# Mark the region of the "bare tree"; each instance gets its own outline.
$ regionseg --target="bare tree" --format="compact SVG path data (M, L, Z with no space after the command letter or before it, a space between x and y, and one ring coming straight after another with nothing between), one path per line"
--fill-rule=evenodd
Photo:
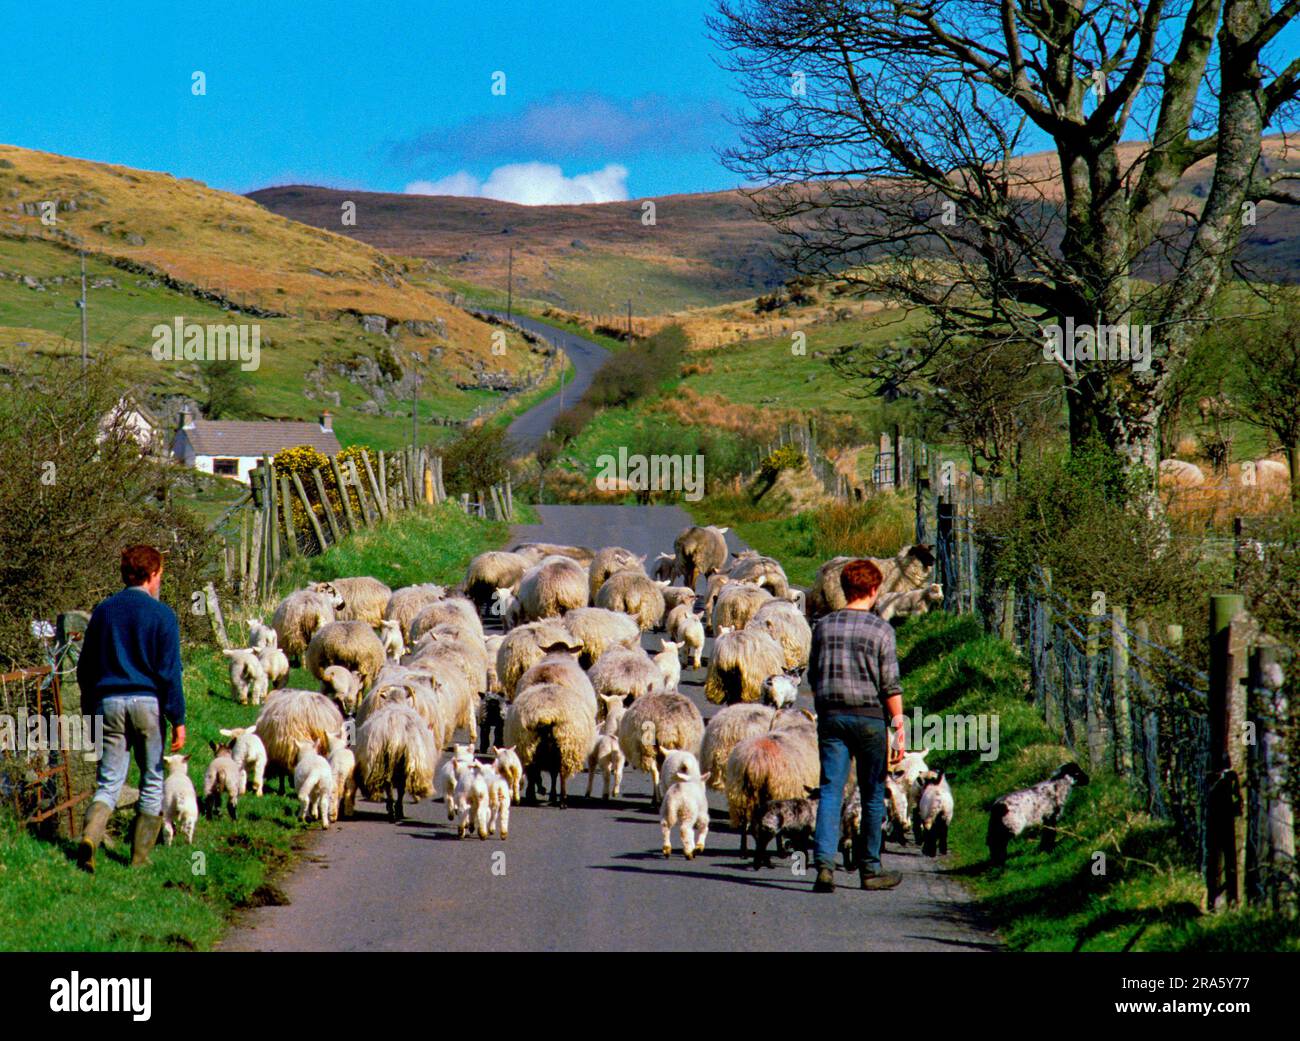
M1269 317L1234 331L1235 361L1233 385L1234 417L1271 434L1286 453L1290 469L1291 501L1300 506L1300 303L1293 297L1284 301Z
M863 292L884 293L933 314L936 332L900 373L919 372L973 333L994 352L1074 329L1079 356L1054 358L1066 395L1072 445L1098 434L1130 464L1147 468L1154 486L1161 410L1168 381L1211 316L1212 302L1231 270L1244 227L1267 218L1268 206L1300 202L1286 191L1285 142L1265 154L1263 132L1281 123L1300 86L1300 56L1275 70L1267 57L1300 9L1300 0L1150 0L722 0L710 27L751 104L740 118L741 143L724 157L732 169L762 187L751 194L760 216L785 233L789 262L803 273L846 276ZM1208 182L1189 193L1183 176L1204 159L1215 161ZM1143 332L1151 336L1150 364L1134 363ZM1045 150L1050 162L1026 158Z

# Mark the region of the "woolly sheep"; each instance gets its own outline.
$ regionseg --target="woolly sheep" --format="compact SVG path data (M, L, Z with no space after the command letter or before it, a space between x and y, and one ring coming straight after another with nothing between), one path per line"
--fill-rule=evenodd
M893 592L921 588L928 583L929 574L936 561L931 546L922 544L904 546L894 558L869 558L881 571L883 579L878 591L880 596ZM822 565L806 598L806 612L810 620L843 608L846 602L840 580L843 566L854 557L838 556Z
M595 720L583 698L567 687L557 684L538 684L522 690L511 705L506 721L505 738L508 745L515 748L528 779L525 801L535 805L537 786L543 772L551 774L550 802L561 807L567 806L567 780L584 769L595 737Z
M841 809L841 822L839 848L844 860L844 865L847 870L855 869L861 851L860 840L862 821L861 791L855 784L850 794L844 798Z
M724 625L737 630L744 629L761 606L772 599L772 594L765 589L745 583L733 582L723 587L716 598L710 620L715 636Z
M341 621L359 621L373 627L379 625L392 594L391 588L379 580L369 576L334 578L327 582L314 583L307 588L328 594L332 591L342 598L343 604L335 610L335 619Z
M230 681L233 694L241 704L261 705L267 695L269 686L267 673L255 648L242 648L240 649L226 649L221 653L230 659Z
M255 617L248 620L248 626L250 637L250 643L259 653L267 648L278 646L278 637L275 628L265 624Z
M717 599L723 589L732 584L729 575L719 573L711 576L707 579L703 608L705 618L712 619L713 614Z
M393 704L381 706L360 725L356 734L356 775L359 789L368 798L374 798L383 790L389 821L395 821L404 818L403 802L407 793L418 799L432 793L434 771L437 755L432 733L419 714L408 705Z
M585 794L587 798L591 797L595 776L599 770L603 779L603 799L607 801L611 798L611 787L614 799L619 797L623 772L626 762L616 735L601 733L596 738L589 753L587 762L588 782Z
M431 677L435 698L440 704L445 736L449 738L456 730L464 728L468 733L471 744L478 741L478 693L472 690L462 671L444 664Z
M768 842L775 841L776 853L781 856L789 848L799 850L807 857L812 845L816 827L818 801L806 796L775 801L761 807L753 826L755 844L753 866L756 870L771 865L771 858L767 851Z
M313 741L298 741L298 757L294 775L295 788L300 804L299 819L304 822L320 819L322 829L328 829L335 799L334 775L328 760L322 756Z
M495 590L493 594L489 610L492 615L501 619L503 628L507 633L518 624L521 616L522 608L519 599L511 589L502 587Z
M413 709L424 721L434 739L435 747L442 747L443 743L454 731L450 701L439 694L432 675L416 670L390 666L380 675L371 691L356 708L355 725L360 728L371 715L387 704L399 704Z
M346 733L342 732L329 736L326 758L329 764L333 778L331 819L338 821L344 816L351 818L354 814L356 791L355 768L356 763L355 754L348 744Z
M705 636L701 613L692 613L682 619L675 632L669 633L686 648L689 654L692 668L697 669L702 668L702 658Z
M762 683L761 702L771 705L775 709L780 709L792 706L796 703L798 695L799 677L786 674L777 674L765 678Z
M676 573L683 577L683 584L693 588L700 577L710 575L723 570L727 564L728 550L724 536L729 529L725 527L709 527L692 526L680 533L674 541Z
M659 763L659 784L653 796L656 802L661 800L667 789L680 774L685 773L692 779L699 779L701 775L700 763L696 754L687 750L673 749L664 754Z
M287 655L275 645L258 650L259 659L267 676L269 687L279 689L286 685L289 677L290 669L290 663Z
M943 771L931 771L923 775L917 810L917 829L921 834L922 850L925 856L934 857L937 853L946 855L948 832L953 816L954 805L952 793Z
M1205 483L1205 474L1196 464L1182 460L1174 459L1165 459L1160 462L1158 467L1159 483L1163 485L1172 485L1176 487L1198 487Z
M460 671L472 691L477 695L484 690L487 682L488 656L485 639L480 635L456 623L442 623L422 634L410 652L403 659L403 663L413 667L428 668L430 663L441 662Z
M214 757L209 763L204 775L204 809L206 817L211 820L215 818L220 807L222 794L227 796L227 812L232 820L237 819L237 808L242 785L242 768L231 756L233 745L208 742Z
M622 697L626 700L638 699L662 690L663 676L655 662L639 647L634 649L617 647L606 652L588 671L587 675L598 694Z
M615 647L634 648L639 646L641 629L637 621L625 613L600 607L585 607L567 611L561 623L582 645L579 661L584 668L589 668L608 650Z
M727 632L717 638L706 677L704 691L707 699L714 703L752 702L761 699L763 681L769 676L783 674L786 668L784 652L779 644L764 631L746 629L733 632Z
M582 649L582 642L576 638L557 620L542 620L536 622L526 623L513 629L504 637L497 652L496 669L498 678L508 701L516 695L518 678L537 661L552 651L567 649L577 653Z
M304 657L304 667L319 680L324 680L324 669L332 665L341 665L354 671L361 680L363 688L369 688L385 663L385 652L382 644L371 626L361 621L330 622L321 627L311 639Z
M604 735L617 736L619 724L628 707L626 701L622 696L598 694L597 724L599 734Z
M504 588L513 593L517 591L523 575L530 565L530 561L520 554L503 551L488 551L473 558L468 566L464 583L465 594L481 611L487 608L498 589Z
M497 694L502 693L502 687L497 673L496 662L500 647L504 639L504 635L494 635L486 636L484 642L484 649L487 655L486 686L486 693Z
M882 833L892 841L901 846L906 846L906 833L908 818L908 787L901 774L896 771L891 771L886 773L884 798L885 812L882 823Z
M171 845L175 831L179 830L185 837L187 844L192 845L198 817L198 806L196 790L188 772L189 755L169 755L164 757L166 768L163 791L163 823L162 828L165 845Z
M680 683L681 669L679 650L681 644L665 639L661 643L661 650L652 659L661 672L663 679L662 689L666 691L672 691L677 689Z
M795 605L785 600L775 599L762 603L745 628L765 630L782 648L786 670L798 670L806 667L810 659L812 636L811 627Z
M284 598L277 607L270 622L277 634L277 644L292 661L301 659L314 635L322 626L334 622L337 617L336 611L343 606L343 598L336 593L332 594L305 589L293 592Z
M513 747L494 747L494 768L509 784L511 796L516 803L520 800L523 769L518 755Z
M410 642L414 643L424 634L444 624L450 624L468 630L481 642L484 636L484 630L476 608L473 602L463 597L445 597L427 604L411 621L409 626Z
M671 582L676 576L676 558L674 554L666 553L659 553L651 566L651 576L657 580L665 580Z
M562 545L547 543L524 543L513 548L512 552L519 554L529 561L530 565L534 565L549 556L564 556L574 560L585 567L589 566L595 555L594 551L586 547Z
M665 857L671 856L670 836L675 827L678 831L684 855L689 860L704 849L709 827L709 810L705 785L707 778L684 769L674 775L675 781L667 790L661 808L662 851Z
M775 597L786 598L789 592L789 584L784 569L778 561L770 557L756 555L738 560L728 573L733 581L748 582L768 589Z
M491 814L490 795L484 764L471 759L468 763L464 764L458 775L454 792L454 800L457 810L457 830L460 838L466 838L472 820L475 832L481 840L486 840L489 834L488 825Z
M684 586L675 586L671 585L663 588L666 612L670 612L675 608L681 605L685 605L691 608L694 607L697 595L694 590Z
M395 619L384 619L379 622L380 639L385 652L386 662L396 662L400 660L407 650L402 634L400 623Z
M635 619L642 631L648 631L658 626L664 615L663 587L639 570L620 570L610 576L601 587L595 598L595 606L624 613Z
M725 772L725 788L731 822L741 833L740 855L746 855L748 837L762 807L781 800L805 797L807 789L819 785L820 767L815 728L810 736L805 728L795 726L749 737L737 744L728 756Z
M630 767L650 773L654 792L660 790L658 764L662 755L674 749L683 750L698 755L703 738L704 726L699 710L689 698L677 693L655 693L638 698L627 710L619 724L618 733L620 747Z
M499 838L503 841L508 840L510 807L512 795L510 782L494 768L489 767L484 769L484 778L488 791L488 798L490 810L487 830L490 836L493 831L497 832Z
M474 760L473 749L471 745L454 744L444 751L435 774L435 797L440 796L444 799L448 821L455 820L459 811L459 803L457 797L457 787L461 775Z
M282 795L284 775L291 775L297 759L297 741L305 739L324 745L329 734L338 732L344 725L343 716L333 702L323 694L311 691L284 688L271 694L261 709L254 727L266 750L268 768L280 774Z
M410 625L423 609L446 595L444 587L434 584L423 584L399 588L392 593L383 615L385 620L396 620L399 624L403 641L409 644L411 640Z
M710 774L709 786L722 791L725 784L725 772L727 760L733 748L746 738L769 732L775 711L767 705L740 703L724 707L710 719L704 733L700 755L701 768Z
M944 598L942 586L935 582L922 589L890 593L878 599L872 610L887 622L895 617L907 617L928 613L932 605L942 604Z
M325 668L322 673L322 692L332 699L344 713L351 714L355 711L362 687L361 679L355 672L341 665L332 665Z
M590 600L594 603L601 587L609 577L618 572L628 570L645 574L644 567L645 557L636 555L630 550L617 546L603 548L597 551L589 565L589 590Z
M997 865L1005 864L1009 840L1030 828L1041 828L1041 850L1048 851L1054 849L1056 826L1074 785L1088 785L1089 777L1076 763L1068 762L1057 769L1050 778L1031 787L1000 796L992 805L986 840L992 864Z
M231 756L241 770L240 797L246 793L250 784L254 795L259 797L263 795L264 780L267 763L267 752L265 746L253 727L220 729L220 736L233 740Z
M522 619L532 621L563 615L567 610L588 606L589 590L588 576L582 565L571 558L562 556L549 556L526 572L520 584L519 595Z
M582 698L589 706L593 721L597 714L597 696L592 681L582 669L577 660L566 652L547 655L529 668L519 680L517 689L522 690L535 684L553 683L567 687Z

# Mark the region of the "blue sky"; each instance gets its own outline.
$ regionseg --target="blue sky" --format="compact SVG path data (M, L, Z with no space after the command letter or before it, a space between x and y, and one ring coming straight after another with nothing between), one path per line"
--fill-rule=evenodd
M578 0L479 0L471 3L421 2L307 3L186 0L150 3L51 0L34 8L14 0L0 0L10 38L0 70L0 137L5 143L188 176L233 192L295 181L392 192L451 177L472 185L496 175L509 191L511 164L559 164L561 171L532 168L522 172L561 193L622 189L631 196L732 187L736 179L718 164L714 149L733 134L724 117L740 100L705 34L706 0L657 0L652 4ZM194 96L190 87L195 69L206 75L206 96ZM492 94L492 75L505 72L505 96Z

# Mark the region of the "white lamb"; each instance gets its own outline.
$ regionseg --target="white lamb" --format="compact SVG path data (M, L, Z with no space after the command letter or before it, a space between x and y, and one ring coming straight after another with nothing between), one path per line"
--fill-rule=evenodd
M275 645L259 649L258 656L260 661L267 676L269 687L279 689L287 684L290 670L290 665L287 655Z
M223 654L231 659L230 670L230 680L232 691L241 704L248 704L261 705L268 692L269 686L268 676L256 650L252 648L224 649Z
M677 691L680 682L681 670L679 654L680 643L662 639L660 652L654 655L653 659L664 678L664 691Z
M297 744L299 754L294 774L294 781L300 804L299 819L304 821L319 819L323 830L329 828L331 811L335 800L333 771L327 759L320 755L314 742L309 740L299 740Z
M278 646L278 637L275 628L265 624L256 618L248 620L251 646L260 653L261 651Z
M170 755L164 757L167 772L164 781L163 804L163 831L165 845L171 845L175 831L179 830L185 837L188 845L192 845L194 832L198 817L198 804L196 790L188 772L189 755Z
M490 771L482 763L472 760L461 771L455 787L454 798L459 811L457 822L458 833L461 838L466 838L472 818L476 834L481 839L488 839L491 814L491 795L486 774Z
M515 802L519 802L521 794L521 786L523 771L521 760L513 747L494 747L495 760L494 767L495 771L508 782L511 796Z
M508 839L510 805L512 796L511 783L494 769L488 767L484 772L484 777L488 790L490 813L489 811L488 831L490 835L494 830L502 841Z
M455 820L460 808L456 793L459 780L466 767L474 762L473 745L452 745L438 768L435 783L435 793L439 793L444 797L449 821Z
M402 637L400 620L394 619L385 619L380 622L380 638L387 661L397 663L407 651Z
M616 734L601 733L597 736L588 757L588 783L585 797L591 797L595 776L599 770L603 778L603 798L608 801L612 793L614 798L619 798L622 777L626 762Z
M792 706L797 702L799 681L798 677L788 674L775 674L764 679L762 685L762 703L773 705L778 710L787 707Z
M705 638L703 623L703 611L692 615L681 626L679 630L680 642L687 648L691 658L691 667L699 670L702 666L702 656Z
M665 857L671 856L670 836L674 827L678 828L684 856L689 860L698 852L703 851L709 827L709 809L705 785L709 774L693 774L685 769L676 774L676 782L669 787L661 808L662 851Z
M520 619L522 608L520 601L512 589L505 587L499 587L494 591L490 610L493 615L501 618L504 630L508 632L516 626Z
M241 769L239 795L243 796L248 790L251 776L251 784L254 795L260 797L263 793L264 777L268 760L268 754L264 744L253 727L220 729L221 736L234 740L231 757Z
M328 759L333 777L333 809L332 816L335 821L341 819L340 808L345 816L352 817L354 810L356 791L355 770L356 762L354 752L348 746L346 730L328 736Z

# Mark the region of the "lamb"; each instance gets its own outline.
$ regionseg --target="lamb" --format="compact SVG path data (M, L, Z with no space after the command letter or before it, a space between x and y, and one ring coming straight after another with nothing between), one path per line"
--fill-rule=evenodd
M248 627L250 635L250 643L259 653L267 648L278 646L278 636L274 628L261 622L259 618L253 618L248 620Z
M267 673L255 648L224 649L222 654L231 659L230 668L230 680L232 692L241 704L249 704L260 705L265 700L269 685Z
M490 609L492 615L501 619L503 628L507 633L516 626L520 621L522 609L521 604L514 591L508 588L500 587L493 592Z
M652 659L661 672L663 679L662 689L666 691L674 691L679 687L681 672L679 653L680 644L666 639L661 641L661 650Z
M812 631L807 621L795 605L785 600L774 599L761 604L745 627L751 629L760 629L767 632L781 647L785 658L786 670L801 670L809 664L812 641Z
M678 829L684 856L689 860L704 849L709 827L709 810L705 785L707 775L692 774L687 768L674 775L675 781L667 790L661 808L662 851L665 857L671 856L670 834L674 828Z
M928 613L932 605L942 604L944 597L942 586L938 583L933 583L922 589L890 593L878 599L872 610L887 622L895 617L907 617Z
M511 796L516 803L520 800L523 769L518 755L513 747L493 747L494 759L494 767L497 773L508 782Z
M356 791L355 768L356 764L355 753L348 746L346 731L328 736L327 759L330 766L333 780L332 792L333 798L331 818L337 821L345 816L350 818L354 815Z
M361 679L356 673L342 665L330 665L322 671L322 692L331 698L345 714L353 714L356 710L362 687Z
M844 798L841 808L841 822L839 846L847 871L856 868L860 853L860 840L863 815L860 790L855 783L850 794Z
M593 721L598 713L597 696L592 681L570 654L562 653L548 655L532 666L519 680L517 689L522 690L532 685L542 683L553 683L568 687L589 705Z
M499 694L504 693L496 669L496 661L500 647L504 640L504 635L491 635L485 637L484 647L487 657L487 666L485 680L485 691L490 694Z
M459 801L457 797L457 789L460 776L474 759L472 746L456 744L447 749L438 766L435 778L435 791L445 799L445 804L448 821L455 820L459 807Z
M675 586L671 585L663 588L663 594L665 601L665 612L670 612L679 605L686 605L693 608L696 600L696 594L694 590L685 586ZM655 576L658 581L663 581L662 576Z
M663 676L657 665L640 647L635 649L615 648L607 652L589 669L587 674L597 694L622 697L626 700L634 700L662 690Z
M700 755L701 767L706 769L710 777L710 786L720 791L724 788L726 762L733 748L746 738L769 732L773 721L774 710L766 705L741 703L727 706L718 711L709 721L704 734Z
M560 650L570 650L576 653L582 649L582 643L556 620L543 620L536 622L526 623L510 631L501 642L497 655L496 670L503 691L508 701L513 699L516 693L518 679L535 663L549 653Z
M906 794L907 802L907 819L915 822L915 812L920 792L920 778L930 770L925 761L929 748L904 754L890 771L899 778ZM914 836L917 843L921 841L920 833L914 830Z
M715 642L704 688L706 699L716 704L759 700L762 695L762 684L767 677L785 673L786 661L782 647L764 631L745 629L720 635Z
M692 526L680 533L674 541L675 561L675 571L684 578L683 584L693 588L701 576L707 577L723 570L727 564L728 550L724 536L729 529L725 527L709 527Z
M795 705L798 695L799 677L786 674L775 674L764 679L761 688L761 701L772 706L778 710Z
M307 588L315 591L338 594L344 603L335 611L335 619L341 621L359 621L373 627L380 625L392 594L391 588L379 580L369 576L334 578L328 582L314 583Z
M562 808L567 805L567 780L585 768L587 757L595 738L595 719L584 699L568 688L557 684L538 684L522 690L511 705L506 721L505 733L507 744L515 748L528 778L525 802L536 805L536 789L544 771L551 777L550 802Z
M789 584L784 569L778 561L770 557L756 555L738 560L728 573L732 581L747 582L769 589L774 596L785 599L789 592Z
M693 779L700 779L701 775L699 759L693 752L675 748L662 755L659 764L659 784L653 795L654 803L661 801L667 789L683 771Z
M320 820L322 829L328 829L335 800L334 773L328 760L321 755L315 743L305 740L298 742L298 756L294 776L295 789L300 803L299 819L305 823L311 820Z
M761 807L753 827L755 843L753 866L756 870L772 864L767 848L768 843L774 840L777 854L782 856L788 847L799 850L806 858L812 846L816 828L818 801L806 796L775 801ZM817 792L816 788L808 790L810 795Z
M384 611L384 619L398 621L403 641L410 643L410 625L423 609L445 596L445 590L442 586L433 584L422 584L399 588L394 591Z
M569 610L563 618L563 625L582 646L579 660L584 668L589 668L608 650L615 647L639 648L641 630L638 622L627 614L599 607L586 607Z
M287 684L290 672L290 663L287 655L275 645L258 650L258 657L267 675L268 683L271 688L280 689Z
M263 795L264 777L267 764L267 749L253 727L220 729L220 736L233 740L231 755L241 770L240 797L248 791L250 775L253 794L259 797Z
M499 589L505 588L512 593L516 593L524 573L532 563L528 559L517 553L502 551L488 551L473 558L468 565L463 587L466 596L470 598L480 611L485 610Z
M613 546L603 548L596 552L589 566L589 594L592 602L595 603L598 592L608 578L619 571L628 570L645 574L644 567L645 557L637 555L622 547Z
M395 619L382 619L379 624L381 643L384 649L386 661L391 662L398 662L408 652L402 635L400 623Z
M495 830L503 842L508 839L510 807L512 794L511 784L493 768L485 768L484 777L488 790L488 797L490 810L487 830L489 835Z
M746 583L734 582L723 587L716 599L710 619L712 628L715 634L724 626L739 630L745 628L761 606L773 597L766 589Z
M929 771L922 777L922 786L917 808L917 826L921 836L923 854L933 858L937 853L946 855L948 832L953 815L954 805L952 793L943 771Z
M292 661L301 659L316 631L325 625L336 621L338 610L344 606L343 598L337 594L304 589L293 592L284 598L277 607L272 617L271 624L277 634L278 645Z
M692 669L698 669L702 668L702 656L705 639L705 635L702 621L703 613L696 613L683 620L677 633L673 634L684 647L688 648Z
M515 546L512 551L524 557L533 566L549 556L564 556L574 560L585 567L590 565L595 555L594 551L586 547L562 545L547 543L526 543Z
M422 635L441 626L449 624L468 631L480 642L484 639L484 632L478 612L473 602L463 597L444 597L427 604L411 621L409 626L410 640L415 643Z
M204 815L210 820L214 819L220 807L223 791L227 797L227 812L232 820L237 819L237 809L240 792L243 786L242 769L232 756L233 744L218 745L214 742L208 742L214 756L205 771L204 784Z
M457 826L459 837L465 839L472 819L475 832L482 841L489 837L489 820L492 814L491 795L486 774L490 772L483 764L471 759L460 771L454 791L454 800L458 811Z
M806 790L819 784L820 768L815 729L810 734L805 726L795 725L746 738L735 746L728 757L725 772L725 788L731 822L741 833L740 854L746 855L749 834L761 814L761 808L781 800L805 797Z
M1076 763L1068 762L1057 769L1050 778L1031 787L1000 796L992 805L986 840L992 865L1001 865L1006 862L1008 841L1029 829L1041 828L1041 849L1047 853L1054 848L1057 822L1075 785L1088 785L1089 777Z
M901 775L896 771L888 771L885 779L884 816L882 822L882 834L900 846L906 846L906 833L908 818L908 786Z
M617 736L619 723L626 712L627 704L623 697L598 694L598 705L597 716L598 734L613 736Z
M677 693L652 693L639 698L627 709L618 727L619 745L629 765L651 774L654 792L660 791L658 763L663 754L675 749L698 754L703 739L704 725L699 710L689 698Z
M283 780L286 775L291 775L297 759L297 741L307 739L322 745L327 742L329 734L338 732L345 722L338 708L324 695L317 692L285 688L271 694L258 716L254 727L266 750L268 768L281 776L281 794L284 793Z
M563 556L549 556L526 572L521 582L519 592L523 618L532 621L562 615L568 610L588 606L589 591L588 576L582 565L571 558Z
M656 580L672 582L676 575L676 558L674 554L666 553L659 553L656 557L651 567L651 576Z
M342 621L325 624L314 634L306 650L304 661L305 668L319 680L324 680L324 668L333 665L342 665L357 673L364 688L369 688L385 663L385 650L371 626L362 621Z
M432 733L419 714L408 705L392 704L381 707L359 726L356 736L356 775L359 789L368 798L376 797L379 791L383 791L389 821L396 821L404 818L403 801L407 793L418 799L432 793L436 751Z
M658 626L663 618L665 606L663 587L639 570L620 570L610 576L599 589L594 601L595 606L624 613L635 619L642 631L649 631Z
M626 760L621 750L616 734L600 733L595 739L587 758L588 781L585 797L591 798L594 781L597 771L601 773L603 780L603 800L608 801L611 795L611 786L614 799L619 797L623 772Z
M175 831L179 830L185 836L187 844L192 845L198 817L198 805L195 787L188 773L189 755L169 755L164 757L166 768L163 795L163 823L162 827L165 845L171 845Z
M882 597L889 593L921 588L926 585L936 559L930 546L922 544L904 546L894 558L869 558L881 571L883 578L878 594ZM838 556L822 565L806 598L806 612L811 620L844 607L846 602L840 580L844 564L855 558L846 556Z

